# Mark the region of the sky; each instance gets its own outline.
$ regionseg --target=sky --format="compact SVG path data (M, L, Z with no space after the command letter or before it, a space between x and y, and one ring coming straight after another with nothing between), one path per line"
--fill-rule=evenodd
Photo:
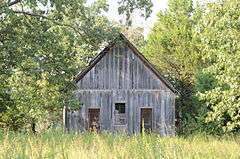
M163 10L167 8L167 0L152 0L153 5L152 10L152 12L149 18L148 19L144 19L146 18L139 16L141 15L137 13L137 11L133 14L132 19L132 26L137 27L143 27L144 29L144 37L146 38L147 36L154 24L157 20L157 13L161 10ZM111 20L119 22L120 20L124 20L124 17L119 15L117 10L119 5L117 4L118 0L108 0L109 8L109 10L107 14L106 12L106 16ZM88 0L88 3L91 3L95 0Z
M133 15L132 20L132 26L137 27L143 27L144 29L144 37L146 38L149 33L150 33L151 29L156 21L157 21L157 13L162 10L164 10L166 9L168 4L168 0L151 0L153 4L151 16L147 19L144 19L146 18L139 16L141 15L135 12ZM119 22L120 20L124 20L125 19L124 17L119 15L118 12L118 1L120 0L107 0L109 5L109 10L107 14L106 12L106 16L111 20ZM199 0L199 2L205 3L209 2L213 2L217 0ZM89 4L95 1L96 0L87 0L87 1ZM195 0L192 2L196 2L196 0Z
M145 38L150 31L154 24L157 20L157 13L161 10L162 10L166 9L167 5L167 0L152 0L153 5L152 10L152 12L149 18L148 19L144 19L146 18L140 16L137 12L134 13L132 19L133 24L131 25L138 27L143 27L144 29L144 36ZM107 17L112 20L118 21L124 18L123 16L118 15L118 11L117 9L118 7L117 0L108 0L109 4L109 12L107 13Z

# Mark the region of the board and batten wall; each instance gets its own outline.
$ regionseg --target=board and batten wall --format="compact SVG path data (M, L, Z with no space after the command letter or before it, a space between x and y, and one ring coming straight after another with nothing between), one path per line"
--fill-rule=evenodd
M85 131L88 127L88 108L100 108L100 126L101 130L114 131L122 130L131 134L140 132L140 108L152 108L152 123L153 131L162 135L175 135L175 94L161 81L127 45L121 44L123 45L114 45L98 63L81 79L77 83L78 88L75 92L76 96L82 104L79 110L71 111L72 110L64 111L65 129L69 131ZM114 125L114 104L123 102L126 106L127 124L121 127Z

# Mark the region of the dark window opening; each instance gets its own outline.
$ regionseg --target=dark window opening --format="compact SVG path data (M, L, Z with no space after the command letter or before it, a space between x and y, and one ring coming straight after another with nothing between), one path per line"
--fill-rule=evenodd
M115 103L115 109L118 113L119 114L125 114L125 103Z
M115 118L114 116L115 125L125 125L127 121L126 120L126 110L125 103L115 103L115 109L114 114Z

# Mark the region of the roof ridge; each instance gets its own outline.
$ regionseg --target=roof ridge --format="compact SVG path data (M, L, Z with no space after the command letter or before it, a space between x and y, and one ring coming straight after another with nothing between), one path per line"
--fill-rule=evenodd
M171 83L167 80L165 78L145 57L143 54L141 54L139 50L127 39L123 33L119 33L120 39L121 37L123 41L124 40L130 49L132 49L134 54L140 58L144 63L159 79L174 93L180 94L178 90L175 89ZM98 62L102 59L111 48L115 45L116 41L119 38L116 38L111 42L94 58L90 62L88 66L77 74L74 79L75 79L76 83L77 82L83 78Z

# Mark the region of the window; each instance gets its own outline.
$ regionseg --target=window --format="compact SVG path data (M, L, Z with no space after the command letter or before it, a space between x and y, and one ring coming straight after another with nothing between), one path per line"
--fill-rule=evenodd
M119 114L124 114L125 112L125 103L116 103L115 106L115 110L118 111Z
M114 113L115 119L115 125L125 125L126 123L126 110L125 103L115 103L115 109Z

